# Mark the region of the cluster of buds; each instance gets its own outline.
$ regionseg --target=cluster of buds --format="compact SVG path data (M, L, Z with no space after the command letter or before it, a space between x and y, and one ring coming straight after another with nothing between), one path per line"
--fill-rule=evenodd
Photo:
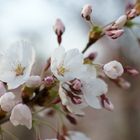
M112 38L112 39L116 39L121 36L124 32L123 26L126 24L127 20L127 16L125 15L123 15L119 17L114 23L110 25L105 28L105 34Z
M137 2L133 7L126 12L127 18L129 20L135 18L135 17L140 15L140 2Z

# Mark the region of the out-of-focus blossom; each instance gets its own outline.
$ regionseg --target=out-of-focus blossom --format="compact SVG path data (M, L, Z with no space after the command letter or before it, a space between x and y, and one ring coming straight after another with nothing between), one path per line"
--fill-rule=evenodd
M34 62L35 57L35 53L33 49L31 44L25 41L20 41L22 42L19 42L7 49L7 50L4 54L0 56L0 65L1 63L0 72L0 80L7 83L8 87L8 89L14 89L18 87L27 81L30 75L31 70Z
M126 67L125 68L125 72L133 76L135 76L139 74L139 71L132 67L128 66Z
M76 131L69 131L68 133L68 137L67 135L66 140L92 140L89 138L83 133Z
M0 98L5 92L6 94L6 89L4 83L2 82L0 82Z
M30 76L26 83L26 86L29 87L36 87L40 86L41 82L41 77L39 76Z
M116 27L121 28L126 24L127 20L127 16L125 15L123 15L119 17L115 22L114 26L118 26Z
M105 74L110 78L112 79L116 79L122 75L124 71L123 67L121 63L117 61L112 61L104 65L103 69Z
M67 134L67 136L64 136L65 140L92 140L89 138L83 133L76 131L68 131ZM59 140L57 139L44 139L47 140Z
M8 92L6 93L0 97L0 105L2 109L2 110L7 112L11 111L16 104L17 103L16 98L16 97L12 92Z
M121 77L119 78L118 78L116 82L118 85L119 86L124 89L127 89L131 87L131 83L123 78Z
M86 4L83 8L81 12L82 17L86 19L86 20L90 20L90 16L92 12L92 6L90 4Z
M20 125L24 125L29 129L33 128L32 127L32 116L31 111L27 105L23 104L17 104L12 110L10 118L11 123L15 126Z

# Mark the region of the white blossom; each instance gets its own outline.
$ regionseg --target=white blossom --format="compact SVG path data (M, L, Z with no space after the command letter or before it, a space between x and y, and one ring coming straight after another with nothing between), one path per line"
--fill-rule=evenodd
M82 68L81 67L83 64L83 55L77 50L79 49L72 49L67 52L66 53L64 48L60 46L56 49L55 50L53 53L51 57L51 71L53 72L54 76L56 76L58 80L64 81L68 81L73 79L73 75L71 74L76 74L76 71L78 74L78 70Z
M87 104L92 107L97 108L101 108L101 105L99 99L98 101L98 96L99 96L106 93L107 91L107 86L105 82L97 77L96 70L94 66L87 65L83 64L83 55L76 49L69 50L68 52L65 52L64 48L60 47L54 51L54 53L51 58L52 62L51 63L51 69L54 75L57 79L61 81L61 85L62 87L65 91L66 95L70 97L71 95L71 100L76 104L80 104L79 105L83 102L83 98ZM69 105L67 105L67 108L72 111L74 108L75 110L75 105L69 101L70 98L67 98L63 92L61 92L60 96L63 103L64 104L69 103ZM77 85L74 84L77 84L79 89L75 92L80 92L82 93L82 96L80 96L72 90L70 89L73 88L77 88ZM71 88L69 89L65 89L64 84L68 84ZM77 82L75 83L75 80L79 80L78 84ZM66 94L69 90L70 94Z
M29 87L36 87L40 86L41 82L41 77L39 76L30 76L26 83L26 86Z
M2 110L7 112L11 111L14 106L15 106L17 101L16 102L16 97L12 92L8 92L6 93L0 97L0 105L2 109Z
M122 75L124 71L122 64L120 62L113 60L115 61L112 61L104 65L103 69L105 74L110 78L112 79L116 79Z
M18 87L27 81L29 77L34 61L35 57L35 53L33 49L31 44L25 41L21 41L10 47L1 55L0 60L1 67L0 68L0 80L7 83L8 87L8 89L14 89Z
M10 118L11 123L15 126L20 125L24 125L29 129L33 128L32 127L32 115L30 110L28 106L24 104L17 104L12 110Z

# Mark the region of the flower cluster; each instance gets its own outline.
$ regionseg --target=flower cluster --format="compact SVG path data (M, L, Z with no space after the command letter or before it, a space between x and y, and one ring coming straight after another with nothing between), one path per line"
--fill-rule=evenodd
M20 125L24 125L30 130L32 126L36 127L36 124L41 123L47 123L37 119L41 111L46 111L47 109L49 115L54 115L54 112L58 111L62 113L63 117L67 118L72 124L76 124L77 122L74 115L80 116L84 116L84 108L89 107L87 106L97 109L101 109L103 108L113 112L114 106L107 96L108 88L107 79L114 83L118 86L125 89L129 88L131 85L128 81L123 78L124 73L130 74L132 77L140 73L135 68L128 66L124 66L118 61L114 60L104 64L95 63L95 59L98 53L91 52L86 58L84 54L89 47L104 35L106 35L114 39L120 37L124 32L123 27L127 24L128 20L132 19L140 14L139 6L138 4L133 8L129 10L126 14L121 16L114 22L104 27L104 28L94 25L91 19L92 7L88 4L83 7L81 14L84 19L91 24L91 29L89 35L89 39L85 49L81 53L77 48L66 51L64 47L61 46L62 40L62 36L65 30L65 27L61 19L57 19L54 26L54 30L57 36L59 47L54 50L47 62L40 75L35 75L32 73L32 69L35 62L35 52L32 44L27 41L20 41L16 43L0 54L0 124L8 120L15 126ZM49 125L56 133L56 138L59 140L91 140L83 134L79 132L68 131L68 129L63 123L63 127L60 129L63 133ZM37 108L41 108L40 110Z

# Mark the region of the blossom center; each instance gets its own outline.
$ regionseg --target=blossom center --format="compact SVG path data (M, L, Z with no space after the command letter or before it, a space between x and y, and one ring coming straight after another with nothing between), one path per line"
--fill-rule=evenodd
M63 65L61 66L57 69L58 75L64 76L64 73L67 71Z
M25 74L24 73L25 67L24 67L20 64L18 64L14 71L15 71L17 77L18 76Z

